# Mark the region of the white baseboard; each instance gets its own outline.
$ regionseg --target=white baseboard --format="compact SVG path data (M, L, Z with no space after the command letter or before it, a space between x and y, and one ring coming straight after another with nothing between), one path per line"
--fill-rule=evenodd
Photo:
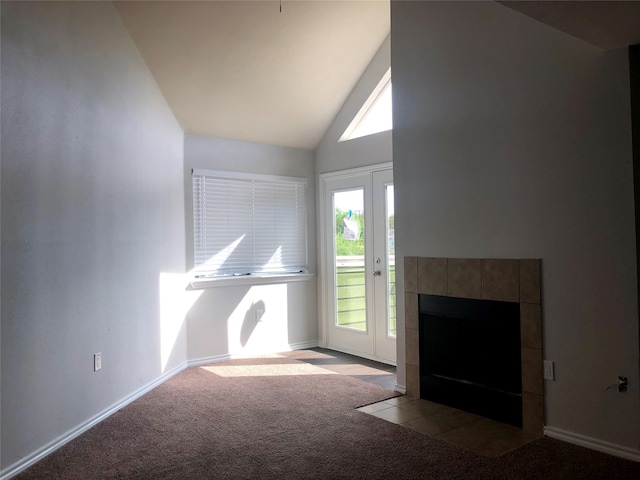
M264 352L241 352L237 354L227 354L207 357L203 357L191 360L187 363L189 367L198 366L239 358L245 358L249 356L258 356L262 354L274 354L280 352L314 348L318 346L318 341L310 341L308 342L302 342L285 345L272 351Z
M165 373L153 381L137 390L123 399L92 418L65 433L34 452L3 470L0 474L0 480L8 480L26 469L99 423L114 413L127 405L186 368L188 364L184 363Z
M619 457L635 461L640 463L640 450L634 449L583 435L553 427L545 427L544 428L544 434L549 437L564 441L598 451Z
M319 347L319 342L317 341L311 341L307 342L298 342L300 343L289 344L289 348L291 351L296 350L300 350L314 348Z
M207 357L203 357L195 359L188 361L188 366L191 367L205 365L211 363L215 363L232 359L235 357L229 354L221 355Z
M394 390L399 393L400 393L404 395L406 394L406 387L405 385L395 384Z

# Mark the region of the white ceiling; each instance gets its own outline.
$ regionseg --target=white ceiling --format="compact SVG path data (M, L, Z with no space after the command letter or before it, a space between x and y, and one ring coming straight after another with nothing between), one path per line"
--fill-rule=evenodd
M115 6L174 113L185 132L311 149L316 146L373 56L389 33L390 22L389 1L283 1L280 13L280 1L182 2L117 2Z
M212 136L311 149L315 148L362 73L390 31L389 0L345 1L314 0L232 1L170 1L114 2L118 11L165 97L185 132ZM599 47L609 49L640 43L640 1L501 1L506 6Z

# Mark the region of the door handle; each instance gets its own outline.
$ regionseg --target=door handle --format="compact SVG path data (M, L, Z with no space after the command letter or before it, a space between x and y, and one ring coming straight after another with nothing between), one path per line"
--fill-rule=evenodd
M373 275L374 277L381 276L381 271L379 270L377 270L373 272Z

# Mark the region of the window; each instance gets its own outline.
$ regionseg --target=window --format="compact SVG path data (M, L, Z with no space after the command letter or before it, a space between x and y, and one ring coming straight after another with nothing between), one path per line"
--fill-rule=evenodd
M306 179L201 170L194 170L192 174L194 217L194 266L198 277L220 277L273 274L307 273Z
M339 141L349 140L393 129L392 128L392 95L391 70L389 69L375 88L345 131Z

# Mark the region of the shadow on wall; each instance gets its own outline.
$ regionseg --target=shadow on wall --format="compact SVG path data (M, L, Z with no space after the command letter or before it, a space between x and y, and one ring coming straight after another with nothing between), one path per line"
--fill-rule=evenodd
M235 356L267 354L290 350L292 344L306 343L317 340L317 326L314 314L315 302L309 302L315 290L315 282L300 282L257 285L220 286L195 290L190 285L191 275L161 274L160 315L161 361L163 372L180 364L179 359L185 357L192 362L208 362Z
M253 287L248 285L236 287L221 287L206 289L193 289L190 284L192 273L178 274L162 272L159 277L159 309L160 365L162 374L176 367L188 359L193 359L189 345L195 342L195 350L202 352L197 358L241 353L247 345L266 309L265 302L261 300L251 300L247 309L247 297Z
M286 282L279 284L223 286L204 289L187 314L187 340L190 360L195 361L214 360L220 357L272 353L289 349L289 320L288 291Z
M161 374L166 371L183 363L187 355L186 320L187 314L203 292L187 288L192 274L181 274L162 272L159 276L159 298L160 310L159 314L160 338L160 356Z
M261 322L264 315L266 312L264 300L260 300L256 302L253 302L247 311L240 331L240 344L245 347L259 322Z
M240 353L232 350L232 346L235 342L230 338L232 326L238 310L242 308L243 301L250 291L251 285L215 287L195 291L201 294L186 314L187 328L188 356L190 360L197 361L226 355ZM243 308L241 319L244 319L247 308Z
M317 311L316 282L316 281L295 282L287 285L287 293L286 310L288 314L285 320L286 324L287 337L286 342L290 345L308 344L310 342L317 344L319 336Z

